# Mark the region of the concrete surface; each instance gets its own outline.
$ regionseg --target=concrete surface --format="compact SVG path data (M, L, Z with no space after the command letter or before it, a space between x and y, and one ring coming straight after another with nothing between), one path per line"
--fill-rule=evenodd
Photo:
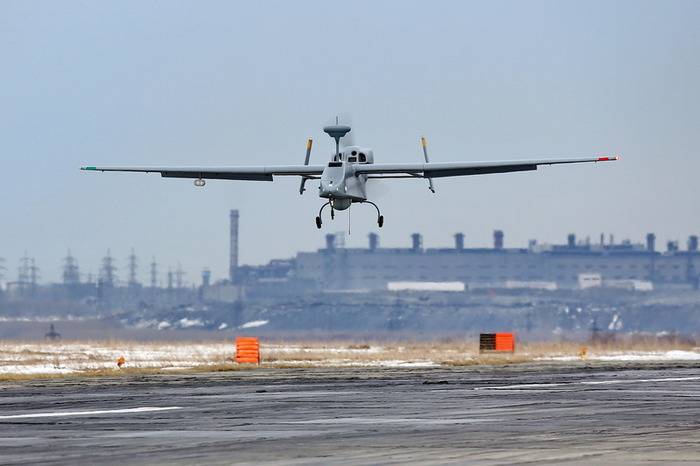
M274 369L206 374L33 381L0 384L0 463L5 464L338 464L506 464L551 463L583 464L700 463L700 364L634 364L578 365L551 364L429 369Z

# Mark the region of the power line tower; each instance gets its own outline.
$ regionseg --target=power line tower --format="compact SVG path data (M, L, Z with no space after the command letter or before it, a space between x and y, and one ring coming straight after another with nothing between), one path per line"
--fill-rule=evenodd
M139 284L137 277L138 267L138 261L133 248L132 247L131 252L128 258L128 267L129 271L128 282L128 286L131 288L136 288Z
M17 284L21 295L25 295L29 287L30 277L30 267L31 261L27 254L27 251L25 249L24 255L20 259L18 270Z
M177 268L175 273L176 279L176 286L178 290L182 289L184 286L184 277L185 273L180 263L178 263Z
M36 292L38 283L39 276L39 267L37 266L34 258L31 258L29 269L29 283L31 292L34 293Z
M154 289L158 286L158 265L155 259L155 257L153 257L151 262L150 265L150 286L153 290Z
M107 254L102 260L102 265L100 271L100 276L99 280L103 287L107 287L111 288L114 287L116 280L116 267L114 264L115 262L113 258L109 249L108 248Z
M63 282L64 286L69 287L74 287L80 283L80 276L79 267L76 259L72 255L69 249L67 255L63 261Z

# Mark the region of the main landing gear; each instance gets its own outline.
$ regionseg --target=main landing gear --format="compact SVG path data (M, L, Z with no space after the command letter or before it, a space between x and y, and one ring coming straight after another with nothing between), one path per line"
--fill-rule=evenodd
M321 208L318 215L315 219L316 225L318 229L322 229L322 213L325 207L330 205L331 211L331 219L335 219L335 210L332 206L331 201L327 201ZM377 223L379 228L382 228L384 224L384 218L376 204L370 201L354 201L354 203L364 203L371 204L376 209L378 217L377 218Z

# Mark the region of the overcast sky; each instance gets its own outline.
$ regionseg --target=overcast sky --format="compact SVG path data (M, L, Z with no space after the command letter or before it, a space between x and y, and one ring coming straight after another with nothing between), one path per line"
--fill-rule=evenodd
M531 237L543 242L564 242L568 231L597 239L601 232L641 241L647 231L657 232L659 243L700 233L698 192L700 115L700 1L365 2L142 2L42 2L0 1L0 156L3 178L0 188L0 252L13 279L23 250L36 258L44 281L58 281L61 261L69 248L78 259L83 272L97 272L100 259L110 247L124 279L126 259L132 246L142 260L142 279L146 280L146 264L153 256L165 267L181 262L192 282L207 265L218 279L226 275L228 250L228 210L240 209L240 259L244 264L258 264L322 246L324 233L347 229L346 212L318 231L313 223L321 202L312 188L300 198L296 179L261 182L210 181L204 189L194 187L191 180L162 179L156 175L87 173L77 170L83 164L290 164L303 162L305 138L315 137L313 162L326 163L334 145L320 130L338 112L352 113L356 143L371 147L380 162L421 161L419 137L426 134L434 162L622 154L622 162L545 168L535 172L436 180L437 194L430 193L424 180L390 180L374 191L387 222L380 233L382 246L407 246L412 232L423 232L425 246L449 246L456 231L465 232L467 246L490 246L493 229L504 229L506 246L525 246ZM364 246L377 221L371 206L354 206L349 246Z

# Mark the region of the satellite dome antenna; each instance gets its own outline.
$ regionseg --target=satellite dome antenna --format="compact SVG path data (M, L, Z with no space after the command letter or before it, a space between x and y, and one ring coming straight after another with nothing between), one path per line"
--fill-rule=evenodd
M351 127L346 125L339 125L339 119L336 115L336 125L325 126L322 130L335 140L336 146L336 157L340 155L339 148L339 143L341 138L351 131Z

